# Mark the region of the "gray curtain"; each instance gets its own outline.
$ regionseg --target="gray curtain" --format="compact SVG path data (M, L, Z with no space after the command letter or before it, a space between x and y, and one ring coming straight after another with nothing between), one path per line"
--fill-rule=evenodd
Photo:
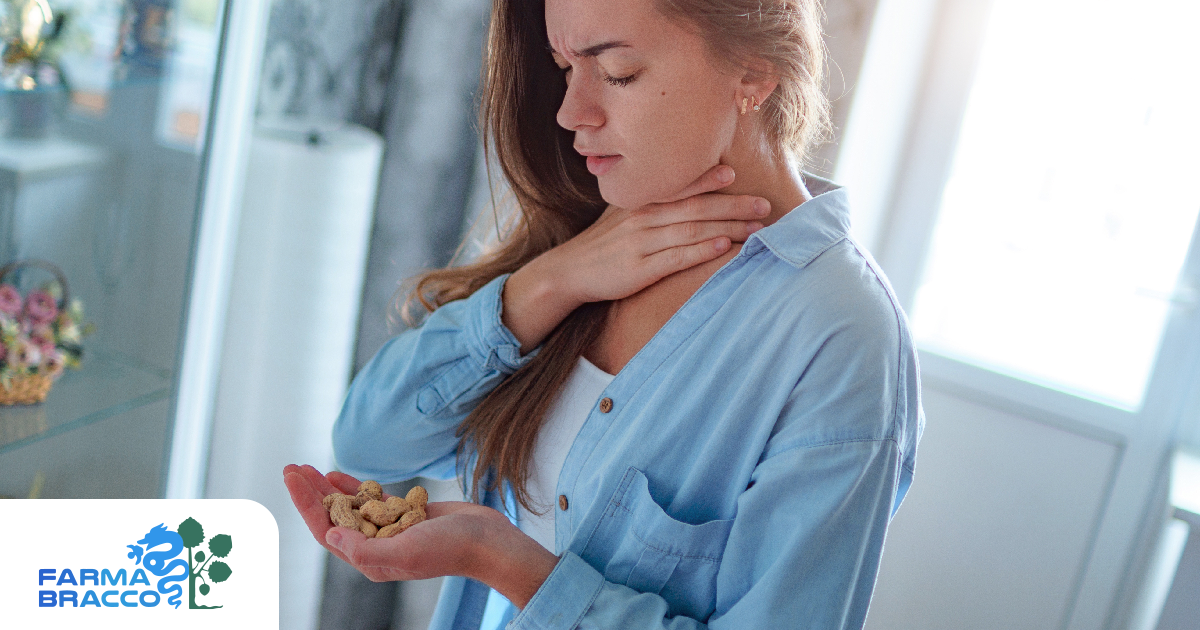
M363 296L355 365L356 372L400 328L393 315L399 282L424 269L446 266L458 244L471 195L479 142L475 129L475 103L489 3L484 0L408 0L401 9L402 22L386 92L380 130L386 143ZM437 586L429 584L375 584L344 563L332 559L328 564L320 621L322 630L424 627L433 606ZM389 488L390 493L403 495L415 481Z
M472 197L479 142L474 125L475 100L489 3L484 0L372 0L350 3L321 0L277 0L272 7L259 103L259 115L278 113L315 116L357 123L380 131L386 142L363 297L355 364L356 371L399 329L390 316L400 281L424 269L445 266L456 248ZM425 626L436 596L436 583L372 583L346 563L328 559L318 627L330 630L359 630ZM387 487L390 493L403 495L417 480Z
M383 131L387 144L381 175L378 202L365 283L355 365L361 367L399 327L394 320L394 301L401 281L422 270L446 266L458 244L470 198L479 142L475 127L475 103L489 3L483 0L412 0L389 88L388 105Z
M353 122L378 131L386 141L364 290L355 364L355 372L399 329L389 316L400 281L424 269L445 266L457 246L465 224L478 204L479 142L475 129L475 100L489 3L485 0L360 0L352 3L329 0L274 0L271 9L258 104L259 116L287 114ZM347 564L328 558L318 627L330 630L426 627L437 594L438 580L415 583L372 583ZM414 480L385 487L389 493L402 495L418 481L434 490L441 485Z
M357 0L353 2L334 2L330 0L274 0L271 7L257 107L259 117L286 114L345 121L381 131L396 50L407 4L401 0Z

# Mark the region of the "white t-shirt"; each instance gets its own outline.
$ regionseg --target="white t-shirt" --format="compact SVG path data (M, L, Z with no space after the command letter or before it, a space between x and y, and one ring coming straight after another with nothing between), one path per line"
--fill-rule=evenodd
M535 443L531 473L526 485L534 507L546 512L540 517L527 510L517 502L517 520L519 528L551 552L555 554L555 517L558 501L556 489L559 476L569 450L584 422L594 407L601 394L615 376L604 372L581 355L552 407Z

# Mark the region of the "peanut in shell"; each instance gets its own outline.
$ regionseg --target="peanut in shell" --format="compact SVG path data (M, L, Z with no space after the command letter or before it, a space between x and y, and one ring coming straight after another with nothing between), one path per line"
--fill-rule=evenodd
M332 501L330 509L330 516L332 523L336 526L354 529L359 529L359 520L351 505L352 498L348 495L336 495Z
M385 538L393 536L403 532L412 526L426 520L425 512L422 510L412 510L401 516L400 520L393 524L381 528L376 535L377 538Z
M366 493L376 500L382 500L383 495L382 486L376 481L372 480L368 480L361 483L357 490L358 493Z
M405 498L412 507L423 511L428 502L428 492L421 486L415 486L409 490Z
M408 511L408 503L403 499L392 501L397 497L391 497L387 502L376 500L370 500L361 507L360 511L365 519L380 527L392 524L398 520L402 514Z
M365 519L360 510L352 510L358 522L358 529L365 535L370 538L375 536L378 530L377 526Z

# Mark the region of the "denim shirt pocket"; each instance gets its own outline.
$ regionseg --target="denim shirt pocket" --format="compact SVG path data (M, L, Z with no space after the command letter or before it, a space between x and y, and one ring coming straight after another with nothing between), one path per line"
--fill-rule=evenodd
M625 585L639 592L658 594L667 601L672 615L683 614L704 622L715 609L717 572L734 520L715 520L697 524L686 523L670 516L651 498L645 473L630 466L580 554L585 561L601 570L606 580Z

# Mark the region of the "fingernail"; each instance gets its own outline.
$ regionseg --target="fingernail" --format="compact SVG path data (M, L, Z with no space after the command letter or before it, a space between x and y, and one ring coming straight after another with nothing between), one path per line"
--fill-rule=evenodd
M759 198L754 203L754 207L755 213L759 216L765 216L769 213L770 209L770 204L764 199Z
M342 536L340 532L336 531L336 529L331 529L327 535L326 539L329 544L336 547L340 546Z
M752 233L764 227L762 223L755 221L753 221L747 224L747 229L748 233Z
M717 178L719 182L724 183L729 183L733 181L734 177L734 173L732 168L728 167L725 167L718 170L717 174Z

